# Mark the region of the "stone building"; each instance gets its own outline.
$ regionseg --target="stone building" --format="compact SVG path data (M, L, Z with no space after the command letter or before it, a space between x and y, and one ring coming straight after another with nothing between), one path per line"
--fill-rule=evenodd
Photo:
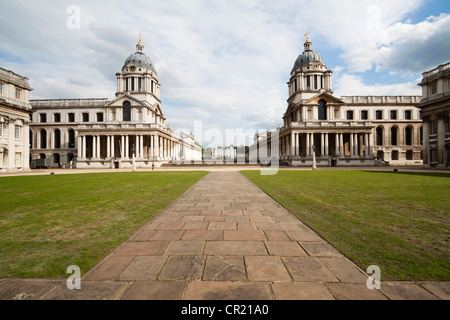
M155 69L151 61L143 52L144 47L140 39L136 47L136 52L127 58L120 72L116 73L117 87L115 98L111 102L107 99L70 99L48 100L30 100L33 107L33 118L31 128L31 153L34 160L33 166L45 159L45 166L57 166L75 161L77 168L122 168L127 167L148 168L172 161L184 161L201 160L201 147L197 146L191 133L181 132L176 133L165 126L166 118L161 110L160 86Z
M29 170L29 126L30 122L31 106L29 102L29 93L32 89L28 83L28 78L19 75L9 70L0 68L0 172L8 172L25 171Z
M419 85L422 86L422 94L423 98L420 102L419 107L422 111L424 141L423 152L423 161L424 167L432 167L445 168L449 166L450 160L450 61L422 74L423 78Z
M273 151L271 138L277 136L279 162L294 166L312 166L314 152L318 166L367 166L391 164L396 165L421 165L422 135L422 123L417 105L421 96L354 96L334 97L332 87L332 71L327 68L320 54L312 50L312 42L308 38L304 44L304 51L295 61L288 84L289 94L287 109L283 116L283 126L278 128L274 134L267 132L255 134L255 143L250 147L250 154L254 156L259 153L259 146L264 145ZM267 156L259 154L259 158Z

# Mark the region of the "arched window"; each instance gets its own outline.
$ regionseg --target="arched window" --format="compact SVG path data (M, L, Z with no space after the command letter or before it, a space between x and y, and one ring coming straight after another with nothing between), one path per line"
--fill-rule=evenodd
M392 151L391 158L393 160L398 160L399 158L399 152L397 150L393 150L395 151Z
M69 148L75 148L75 130L73 129L71 129L68 131L69 135Z
M321 120L327 120L327 112L326 101L321 99L320 101L319 99L318 112L318 119Z
M128 101L124 101L123 106L123 121L131 121L131 103Z
M45 129L41 129L40 132L40 148L42 149L46 149L47 147L47 133Z
M398 142L397 141L398 139L397 138L398 132L397 127L391 127L391 145L397 145Z
M54 147L57 148L61 148L61 131L58 129L57 128L54 132Z
M409 126L408 125L405 129L405 145L409 145L408 146L412 145L412 128Z
M378 146L382 146L383 144L383 128L381 127L377 127L376 130L376 143Z

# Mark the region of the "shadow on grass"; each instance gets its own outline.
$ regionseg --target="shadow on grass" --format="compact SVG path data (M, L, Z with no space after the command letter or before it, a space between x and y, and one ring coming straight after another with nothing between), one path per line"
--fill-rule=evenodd
M435 177L446 178L450 178L450 172L446 173L440 172L422 172L404 171L400 171L403 169L397 169L397 171L394 171L394 169L391 171L380 171L362 170L363 172L372 173L382 174L397 175L404 175L425 176Z

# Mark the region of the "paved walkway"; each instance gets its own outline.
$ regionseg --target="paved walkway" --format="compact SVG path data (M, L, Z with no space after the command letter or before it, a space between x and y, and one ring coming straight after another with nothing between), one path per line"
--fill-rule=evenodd
M239 173L231 171L225 172L211 172L84 276L81 280L81 290L68 290L64 279L46 279L30 280L6 279L0 280L0 299L163 299L167 300L226 299L245 300L286 299L449 299L449 282L408 283L382 282L380 290L369 290L366 285L367 275L301 222Z

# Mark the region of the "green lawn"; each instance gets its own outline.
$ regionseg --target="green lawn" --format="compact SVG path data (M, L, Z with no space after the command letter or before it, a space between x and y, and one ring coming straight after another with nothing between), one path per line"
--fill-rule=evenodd
M450 228L450 174L430 173L378 172L339 170L294 171L290 170L280 170L275 176L263 176L257 171L242 171L244 175L295 215L349 258L365 269L373 264L380 266L383 280L450 280L450 254L449 250Z
M0 177L0 277L67 277L66 270L69 265L78 265L82 273L87 272L96 263L129 237L141 226L166 207L206 174L206 172L136 172L132 173L102 173L59 175Z

